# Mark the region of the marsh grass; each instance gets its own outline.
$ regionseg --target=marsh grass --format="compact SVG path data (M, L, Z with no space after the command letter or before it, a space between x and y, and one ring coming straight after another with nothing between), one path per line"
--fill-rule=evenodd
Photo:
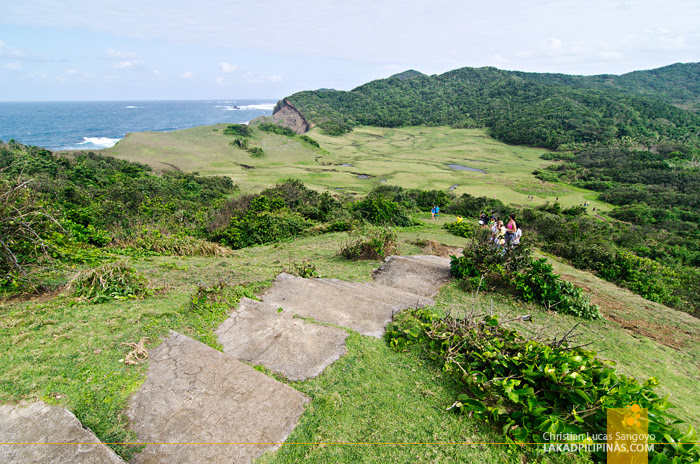
M108 155L149 164L160 170L172 170L174 166L185 172L196 171L203 175L229 175L245 192L258 192L288 178L297 178L314 190L338 193L340 188L344 194L366 194L374 187L387 184L429 190L446 190L457 184L452 193L496 198L506 203L535 206L557 197L564 207L577 206L585 200L592 200L591 206L602 212L610 210L611 206L597 201L593 192L539 180L531 173L552 163L539 157L547 150L508 145L490 138L483 129L454 129L447 127L423 127L389 128L359 127L341 136L328 136L315 129L307 134L321 145L317 148L299 139L260 131L255 134L255 144L265 150L264 159L251 158L248 152L229 145L230 138L220 133L226 125L216 125L165 133L146 132L130 134L113 147L102 151ZM460 164L479 169L485 172L451 170L446 164ZM360 178L359 174L367 174L370 178ZM527 198L534 195L534 202Z

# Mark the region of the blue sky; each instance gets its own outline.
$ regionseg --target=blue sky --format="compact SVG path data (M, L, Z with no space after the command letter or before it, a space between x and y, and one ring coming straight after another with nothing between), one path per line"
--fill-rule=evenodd
M246 0L137 0L2 0L0 7L0 101L280 98L300 90L331 88L349 90L368 81L410 69L436 75L456 68L490 66L513 70L575 74L618 74L676 63L700 61L700 3L696 0L489 0L435 0L431 1L399 0Z

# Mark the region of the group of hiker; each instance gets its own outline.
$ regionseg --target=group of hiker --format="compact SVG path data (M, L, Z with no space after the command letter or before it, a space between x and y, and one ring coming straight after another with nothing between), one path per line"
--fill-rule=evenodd
M517 225L515 213L510 214L507 224L505 223L496 216L495 211L491 211L491 215L490 218L486 212L482 213L479 220L479 224L484 228L491 228L491 239L495 245L499 246L512 245L516 245L520 243L520 239L522 236L522 231Z

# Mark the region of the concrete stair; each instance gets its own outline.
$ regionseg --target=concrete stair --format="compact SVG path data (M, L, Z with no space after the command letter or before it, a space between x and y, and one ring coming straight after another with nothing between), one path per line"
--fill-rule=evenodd
M383 334L385 327L400 310L412 307L422 307L433 304L433 300L408 292L375 284L365 284L349 285L336 280L318 279L306 279L283 273L278 275L274 286L262 295L263 301L274 306L283 308L303 317L313 318L315 321L334 324L355 330L361 334L380 338Z
M319 375L326 367L345 353L345 343L348 333L344 330L319 324L308 323L302 319L294 318L290 311L280 311L278 307L265 303L243 298L238 307L227 320L223 322L215 332L223 348L223 352L236 358L254 364L261 364L274 371L281 373L291 380L302 380Z
M83 464L124 464L124 461L105 445L89 430L84 428L78 419L67 409L42 402L37 402L29 404L0 405L0 463Z
M127 414L140 441L150 443L131 463L140 464L200 463L217 464L249 463L264 452L278 448L295 426L309 399L305 395L229 356L183 335L173 332L162 344L149 352L150 358L146 381L133 397Z

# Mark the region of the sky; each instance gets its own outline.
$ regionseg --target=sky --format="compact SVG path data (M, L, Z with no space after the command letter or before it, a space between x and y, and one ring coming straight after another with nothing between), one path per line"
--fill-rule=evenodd
M279 99L298 91L325 88L349 90L364 83L410 69L433 75L464 67L494 66L500 69L587 75L616 74L661 67L677 62L700 62L700 2L693 0L303 0L0 0L0 101Z

